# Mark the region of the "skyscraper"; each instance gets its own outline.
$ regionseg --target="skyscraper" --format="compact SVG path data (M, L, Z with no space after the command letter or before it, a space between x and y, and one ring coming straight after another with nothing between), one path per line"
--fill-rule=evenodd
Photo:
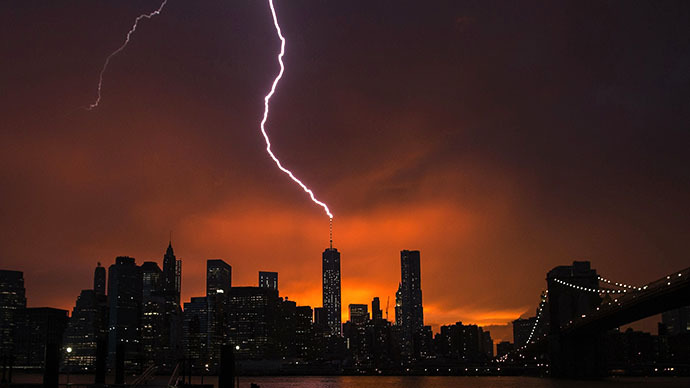
M273 289L278 290L278 272L273 272L259 271L259 287Z
M106 291L106 272L105 268L101 266L99 261L98 264L94 271L94 286L93 290L97 293L105 295Z
M162 272L156 262L147 261L141 265L142 277L142 305L141 328L141 349L143 358L145 362L150 362L154 365L161 365L165 363L165 354L169 349L167 346L169 331L165 318L166 301L162 289Z
M372 301L372 320L376 321L379 320L383 319L383 313L380 306L380 301L379 297L374 297Z
M19 323L23 321L26 308L26 302L23 273L19 271L0 270L0 356L13 356L16 348L16 340Z
M140 359L139 355L140 333L140 321L142 309L142 272L140 267L135 264L135 259L130 257L117 257L115 263L109 267L108 290L109 316L109 339L108 343L109 363L114 366L118 346L123 349L125 364L126 368L138 367Z
M519 318L512 322L513 332L513 342L515 347L519 348L524 345L526 345L536 321L536 317L525 318L527 319Z
M26 319L20 334L21 349L19 350L24 366L37 367L45 367L45 358L46 346L51 345L56 345L62 349L63 335L68 323L68 311L64 310L46 307L26 308Z
M349 309L350 321L355 324L361 325L366 324L369 319L368 306L365 304L350 304Z
M402 332L402 350L407 356L412 356L414 352L413 345L414 334L424 327L421 284L420 251L413 251L403 250L401 253L401 282L399 291L401 296Z
M181 280L181 261L177 261L170 241L163 259L163 291L171 297L179 307L180 302Z
M192 369L196 374L203 370L204 365L208 363L208 309L207 297L192 297L190 301L184 304L184 322L183 326L184 338L184 355L190 359Z
M206 287L206 292L207 296L211 295L215 295L218 293L223 293L227 295L232 284L232 267L224 261L220 259L209 259L207 262Z
M142 294L144 298L148 298L157 293L160 292L161 286L161 280L162 272L157 263L149 261L143 263L141 267L142 273Z
M340 254L335 248L329 247L322 253L322 269L323 287L322 296L323 306L325 310L327 323L332 336L341 336L341 283L340 260Z
M662 313L662 324L666 327L668 335L672 335L671 336L690 332L690 306L687 306L667 311Z
M297 350L297 357L307 358L313 351L314 346L313 341L314 341L313 322L313 309L309 306L296 306L295 323L295 332L294 343Z
M162 363L164 368L173 368L178 358L182 356L182 307L180 303L181 281L181 269L182 261L176 258L170 241L163 259L162 281L163 297L165 305L163 312L164 340L164 345L159 349L159 354L164 355L166 359Z
M94 272L94 289L82 290L76 302L64 334L64 347L72 347L72 352L64 361L66 366L71 369L94 372L96 368L96 362L99 343L102 349L106 348L108 332L108 305L105 290L105 268L98 264Z
M72 369L94 372L96 365L97 350L99 341L104 341L108 336L107 325L108 307L105 293L98 293L94 290L81 290L73 310L64 337L64 345L73 349L72 353L65 360L65 364Z
M206 289L207 311L208 315L207 320L207 341L208 363L212 365L213 371L217 366L220 359L221 346L227 341L228 331L227 319L228 317L228 301L231 285L232 267L222 260L218 259L207 260Z
M402 286L399 282L399 286L397 292L396 290L395 305L395 325L398 327L402 328L403 323L402 302Z
M255 287L234 287L230 289L229 299L229 344L241 347L235 353L238 359L258 359L275 357L278 350L278 345L276 336L277 314L279 300L277 290Z

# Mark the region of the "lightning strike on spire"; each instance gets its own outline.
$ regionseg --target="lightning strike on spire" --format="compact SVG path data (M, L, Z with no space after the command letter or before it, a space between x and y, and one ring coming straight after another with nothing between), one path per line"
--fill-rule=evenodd
M111 59L116 55L122 51L128 45L131 36L135 31L138 25L139 21L145 18L150 19L155 16L161 13L166 4L168 0L163 0L158 9L150 13L146 14L142 14L136 18L132 27L127 34L124 42L119 48L114 51L107 57L99 75L99 79L97 91L97 97L94 103L90 104L87 108L87 110L92 110L98 106L100 102L101 98L101 92L104 74L108 66Z
M269 0L269 2L274 24L277 34L281 41L281 48L278 57L278 61L280 65L280 71L274 80L270 92L264 97L265 107L263 118L260 125L266 144L266 150L281 171L288 175L293 181L300 185L305 192L308 193L312 201L322 207L331 220L331 242L332 240L332 223L333 215L326 204L316 199L314 193L307 186L294 176L292 172L282 166L280 162L271 150L271 144L265 129L265 123L266 123L269 111L269 101L275 92L276 87L284 72L284 64L282 59L284 55L286 41L282 34L277 18L273 2L273 0Z

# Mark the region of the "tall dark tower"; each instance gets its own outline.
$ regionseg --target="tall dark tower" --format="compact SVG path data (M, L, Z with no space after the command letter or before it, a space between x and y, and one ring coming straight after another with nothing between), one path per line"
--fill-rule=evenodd
M94 273L94 291L98 294L105 295L106 289L106 271L104 267L102 267L99 261Z
M207 346L208 358L206 362L212 365L214 370L219 366L222 345L227 337L229 328L227 320L229 311L228 306L231 288L232 278L232 266L220 259L211 259L207 261L206 286L207 314L207 325L206 329L207 333Z
M20 322L24 321L26 310L26 299L23 272L6 270L0 270L0 357L9 356L17 353L17 337L18 331L22 329Z
M402 341L403 351L409 355L414 354L413 345L413 340L415 333L422 329L424 325L423 320L423 313L421 283L420 256L420 251L413 251L403 250L401 253L401 282L399 291L401 295L402 331Z
M380 301L379 297L374 297L372 301L372 320L377 321L379 321L383 319L383 313L380 307Z
M181 268L181 264L175 257L171 243L170 241L163 259L163 289L166 294L174 299L175 303L179 306L180 302L180 290L181 286L180 282Z
M323 307L325 310L327 324L330 330L331 335L336 336L341 336L341 283L340 260L340 253L333 247L331 242L331 247L327 248L322 255L322 269L323 287L322 295Z
M166 331L162 334L164 337L164 344L159 347L161 352L168 359L163 363L168 364L174 363L182 354L182 310L180 302L181 280L181 260L177 260L170 241L163 259L163 268L161 277L164 303L164 321L162 327L166 327Z
M116 263L109 267L108 292L109 316L109 341L108 348L110 364L115 367L116 355L118 347L123 346L125 364L127 369L139 367L140 359L139 354L141 309L142 305L142 276L141 267L137 266L133 257L116 257Z

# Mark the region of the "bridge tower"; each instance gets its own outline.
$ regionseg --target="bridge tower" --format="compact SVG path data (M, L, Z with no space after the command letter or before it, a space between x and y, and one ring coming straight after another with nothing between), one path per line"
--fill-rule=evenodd
M599 332L582 333L577 336L561 336L561 328L596 309L601 304L601 299L598 294L579 290L556 282L556 279L574 285L598 290L598 276L595 269L591 269L589 261L574 261L571 266L558 266L547 273L548 297L548 311L550 324L549 343L549 350L551 370L551 376L558 377L580 378L587 377L600 377L604 372L604 353L600 346L603 333Z

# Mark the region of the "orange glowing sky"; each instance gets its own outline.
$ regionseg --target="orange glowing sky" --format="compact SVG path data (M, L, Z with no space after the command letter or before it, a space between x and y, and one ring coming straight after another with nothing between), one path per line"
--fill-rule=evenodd
M288 42L285 75L274 99L267 127L276 153L334 211L334 245L341 252L343 314L347 318L347 305L391 297L390 319L400 275L399 250L420 249L425 322L436 327L458 321L490 326L495 339L510 339L510 331L501 325L535 311L548 269L585 258L606 277L630 283L646 282L686 266L690 240L688 100L687 52L676 49L688 40L686 10L653 11L638 3L621 10L612 5L542 4L537 7L443 1L431 9L401 3L394 10L372 2L279 2L275 4ZM92 100L102 60L120 41L135 16L157 4L150 1L123 4L77 3L60 6L47 2L0 5L0 35L5 37L0 71L0 183L0 268L24 271L29 305L71 309L80 290L91 286L95 263L110 265L118 254L161 263L171 229L176 256L183 260L183 299L204 294L205 259L222 258L233 266L233 285L255 285L259 270L279 271L280 295L317 308L321 300L321 253L328 245L328 218L267 158L258 127L264 95L277 69L275 56L278 45L265 3L171 2L162 15L141 25L129 48L114 60L105 77L102 107L90 113L79 108Z

